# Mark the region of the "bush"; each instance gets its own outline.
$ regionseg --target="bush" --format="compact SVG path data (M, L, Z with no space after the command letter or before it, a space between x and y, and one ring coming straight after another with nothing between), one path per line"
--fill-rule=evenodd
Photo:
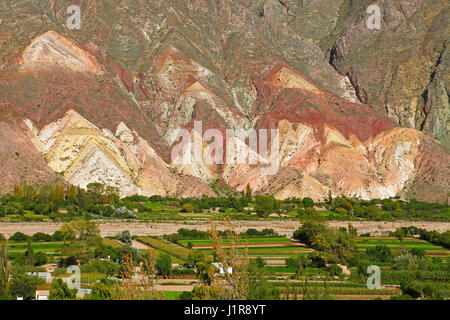
M118 274L119 272L119 265L114 263L114 262L107 260L93 260L87 264L81 265L80 270L81 268L81 272L86 273L98 273L105 274L108 276L113 276Z
M57 242L62 241L64 240L64 236L62 232L58 230L57 231L56 230L52 236L51 235L51 240Z
M391 251L389 247L385 245L378 245L374 248L369 248L366 250L366 254L371 261L382 262L389 262L391 259L392 255Z
M328 266L328 270L330 274L330 275L335 276L340 276L338 275L342 274L342 268L339 266L335 264L330 264L332 265Z
M92 293L91 295L92 299L97 300L111 300L112 298L112 294L108 286L102 283L95 283L92 288Z
M416 299L422 296L423 294L422 288L420 284L417 282L412 282L406 285L402 285L402 290L403 294L405 294L411 296L411 297Z
M124 244L126 246L131 247L132 245L132 238L130 232L126 230L127 231L124 231L119 235L118 240Z
M67 267L73 265L78 265L77 259L74 256L70 256L66 258L60 258L60 260L58 262L58 266L61 267Z
M32 241L35 242L48 242L52 241L52 237L49 235L42 232L36 232L32 237Z
M420 258L411 254L412 253L408 252L395 257L393 262L392 267L395 270L416 270L424 266L425 261L424 258Z
M30 237L21 232L15 232L9 239L10 241L21 242L27 242Z

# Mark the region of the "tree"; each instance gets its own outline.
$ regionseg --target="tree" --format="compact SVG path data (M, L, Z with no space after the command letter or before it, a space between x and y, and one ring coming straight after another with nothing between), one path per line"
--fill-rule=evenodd
M34 251L32 247L30 239L29 241L28 239L27 250L25 253L27 264L27 266L34 266L35 261L34 256Z
M166 253L162 253L158 258L156 261L156 269L158 273L166 278L168 278L172 271L172 259L170 255Z
M265 260L263 258L259 257L257 257L255 261L256 263L257 268L264 268L266 264Z
M64 234L64 239L75 240L79 241L82 245L83 251L87 251L86 250L88 243L98 237L100 233L99 229L96 223L91 221L85 220L76 220L65 224L61 227L60 231Z
M260 275L254 277L250 282L248 294L248 300L280 300L280 292L278 288L274 285L266 280L266 278Z
M248 298L249 286L249 275L248 268L249 264L248 251L248 247L246 243L242 249L242 244L229 219L224 219L224 233L219 233L215 220L211 220L211 227L209 231L212 244L213 252L215 252L215 261L217 261L224 271L225 285L217 283L219 281L214 281L211 288L215 288L215 292L221 293L221 299L232 300L244 300ZM222 235L224 235L228 241L227 249L223 245Z
M246 199L248 203L252 202L252 191L250 185L251 184L247 184L245 194L245 199Z
M123 231L118 238L119 241L125 244L126 247L131 247L132 245L132 238L130 233L127 229L126 231Z
M342 268L336 264L330 264L332 265L328 266L328 271L329 271L331 276L340 276L338 275L342 274Z
M16 274L9 284L9 292L11 296L16 297L23 297L24 301L25 300L35 299L36 285L36 278L25 274Z
M134 260L132 254L127 254L122 257L121 276L121 285L117 281L112 294L114 300L147 300L162 299L162 294L155 289L155 277L156 273L154 252L148 249L147 254L143 255L143 260L139 272L138 277L134 277Z
M60 204L64 202L65 198L65 189L63 185L55 185L54 190L54 201L58 204Z
M20 185L15 185L14 188L14 196L18 199L20 199L22 196L22 187L21 189Z
M46 253L42 252L36 252L36 254L34 256L34 265L37 266L41 266L47 263L48 261L48 257Z
M391 250L388 246L384 245L378 245L374 248L369 248L366 250L366 254L372 261L381 262L388 262L392 259L392 254Z
M255 198L255 210L258 216L261 217L267 217L270 213L277 212L279 209L279 202L272 196L258 196L256 197Z
M50 291L50 294L49 299L52 300L66 300L75 299L76 297L77 289L69 289L66 283L63 282L62 279L58 278L53 281Z
M13 234L9 239L11 241L19 242L23 242L28 241L29 238L30 237L21 232L17 232Z
M403 294L408 295L414 298L415 299L420 298L423 294L423 289L419 282L412 282L408 284L402 283L401 282L401 287Z
M193 204L189 203L185 203L184 205L183 203L182 210L187 213L191 213L195 211L195 208Z
M303 199L303 206L306 208L313 208L315 204L313 200L311 198L307 197Z
M211 285L214 279L214 276L215 270L213 265L204 261L199 261L196 265L197 273L197 277L198 277L200 281L209 286Z
M92 299L97 300L111 300L112 298L112 293L110 289L105 284L101 283L95 283L92 288L92 293L91 295Z
M191 266L196 267L198 263L204 261L205 259L205 257L203 253L199 250L191 250L191 251L188 256L187 263Z
M393 262L392 267L395 270L416 270L420 268L423 264L426 261L422 258L420 258L411 254L410 252L406 252L394 258Z
M404 229L400 228L398 229L397 229L395 233L396 233L396 237L397 237L399 241L403 241L404 237L405 237L405 233Z
M0 297L5 295L7 290L7 286L9 279L9 272L10 270L8 260L8 246L6 241L0 241Z
M33 242L42 242L40 241L46 242L50 242L52 239L53 238L49 235L42 232L36 232L32 237Z

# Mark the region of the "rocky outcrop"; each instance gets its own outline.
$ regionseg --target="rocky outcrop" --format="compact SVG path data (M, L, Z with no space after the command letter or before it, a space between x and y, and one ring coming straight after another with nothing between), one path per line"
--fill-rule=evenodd
M448 152L418 130L437 138L445 145L448 138L448 56L443 33L436 28L448 15L443 1L434 2L421 0L398 3L379 1L384 15L382 30L368 30L365 24L365 3L361 1L210 1L154 0L150 2L131 1L93 2L85 5L81 30L63 29L66 4L61 0L44 0L38 8L35 4L11 6L0 12L0 41L3 45L0 55L0 104L14 110L13 120L20 124L26 121L30 141L47 162L46 168L63 175L65 181L83 186L96 180L120 188L123 194L139 193L184 196L199 196L213 193L208 184L225 183L240 192L249 183L255 191L274 194L278 197L307 196L319 199L331 193L368 198L415 194L429 199L430 192L421 192L422 187L437 191L439 198L448 190L448 183L434 175L448 177ZM264 159L258 158L257 150L240 137L229 138L260 160L258 164L232 163L212 164L210 140L194 130L196 121L202 121L202 133L214 128L224 136L227 129L242 130L278 129L280 133L279 170L277 175L264 174ZM189 163L195 138L206 149L204 163ZM171 157L177 142L178 129L188 130L190 140L177 157ZM434 159L429 157L430 150L436 153Z

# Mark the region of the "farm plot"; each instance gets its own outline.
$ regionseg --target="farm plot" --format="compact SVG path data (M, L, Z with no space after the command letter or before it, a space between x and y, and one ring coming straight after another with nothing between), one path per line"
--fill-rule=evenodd
M191 250L178 245L172 243L165 240L153 237L137 237L136 240L150 247L155 250L159 253L163 252L167 253L173 257L175 261L172 262L178 263L187 261L189 254Z
M406 238L402 240L390 237L377 237L373 238L358 238L357 243L358 248L364 250L370 248L376 247L378 245L384 245L388 246L391 250L395 251L399 251L405 249L421 249L425 250L427 254L440 254L450 254L450 250L433 244L426 241L414 238Z
M63 244L62 242L35 242L31 244L31 245L34 251L37 251L49 254L53 254L56 253L62 248ZM17 243L11 242L9 243L8 244L8 251L11 252L23 252L27 251L28 247L28 243Z
M239 239L239 243L243 244L247 244L250 246L255 245L253 246L261 245L261 246L285 244L291 244L295 245L296 243L285 237L247 237ZM207 239L183 239L179 241L183 246L187 246L190 242L194 248L201 247L211 247L211 240L206 238ZM222 243L225 245L230 244L230 241L227 239L223 239Z

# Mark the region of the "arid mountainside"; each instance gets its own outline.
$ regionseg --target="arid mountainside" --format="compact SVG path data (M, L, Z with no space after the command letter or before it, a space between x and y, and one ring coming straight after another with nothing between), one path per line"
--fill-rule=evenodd
M297 196L321 199L330 192L369 199L401 196L443 201L449 191L448 57L446 43L448 32L448 4L444 1L403 1L396 5L380 0L383 17L381 30L368 30L365 24L367 1L343 1L146 0L78 1L81 11L80 29L67 29L67 1L3 1L0 6L0 175L3 179L0 191L9 193L15 184L40 184L63 180L84 187L93 181L120 188L121 194L167 195L183 197L210 195L228 188L241 192L249 184L255 192L274 194L278 198ZM227 152L229 141L262 162L253 164L237 162L213 163L212 141L203 135L209 128L222 133ZM225 137L228 130L268 130L270 146L277 146L269 130L279 129L277 154L272 147L267 157L277 169L276 174L268 173L259 149L241 137ZM192 161L196 142L200 142L205 154L201 162ZM180 144L179 129L189 130L188 142L173 156ZM201 133L195 125L201 122Z

